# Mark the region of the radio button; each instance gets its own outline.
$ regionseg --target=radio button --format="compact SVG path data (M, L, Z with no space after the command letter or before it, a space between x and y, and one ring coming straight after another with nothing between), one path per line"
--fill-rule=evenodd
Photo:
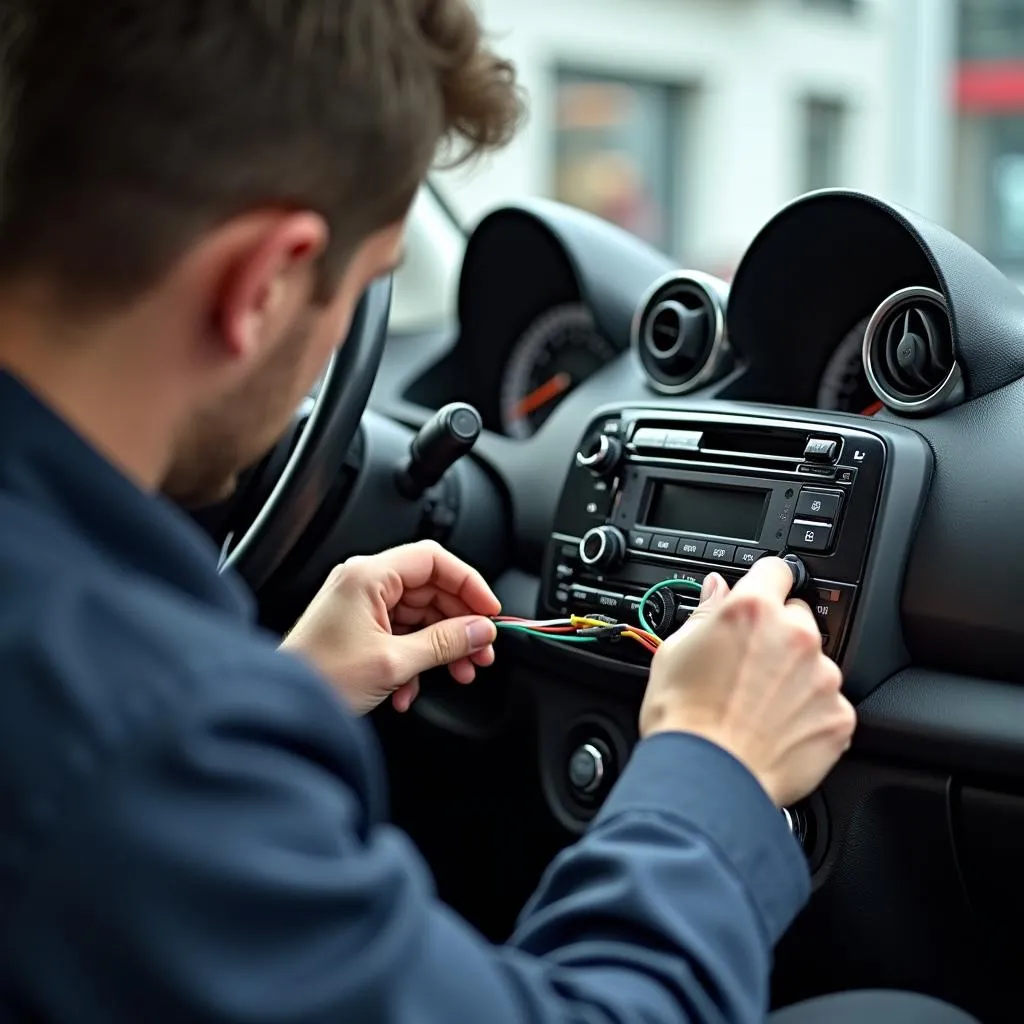
M597 590L590 595L589 600L592 605L604 613L614 613L617 615L622 612L624 605L624 599L623 595L615 593Z
M703 558L706 546L706 542L693 540L684 538L679 540L677 544L676 553L681 556L692 558Z
M672 555L676 554L677 548L677 538L664 535L655 535L651 544L651 550L656 553L667 555Z
M818 621L822 633L836 633L840 632L847 613L850 601L850 592L844 589L822 587L817 589L813 597L812 609Z
M670 450L679 450L696 452L700 450L700 445L703 435L701 431L667 430L665 437L665 447Z
M834 468L828 465L823 465L808 463L797 466L797 472L802 475L819 477L830 480L834 478L836 472Z
M796 521L791 529L789 537L789 547L795 550L810 552L823 552L827 550L831 541L832 527L811 523Z
M642 428L637 430L632 440L634 445L639 448L664 449L666 440L666 431L652 428Z
M762 550L753 548L741 547L737 549L734 561L737 566L748 567L752 565L767 553Z
M584 516L588 520L603 520L608 518L611 502L600 495L596 495L588 498L583 507Z
M651 549L652 534L639 530L634 530L629 532L628 545L630 549L638 551L646 551Z
M832 463L836 461L838 445L835 441L825 438L811 438L806 445L804 457L808 462L823 463Z
M705 560L714 562L725 563L732 563L736 555L736 546L714 542L709 542L706 547L704 555Z
M796 506L796 514L799 517L803 516L833 522L838 514L841 499L841 492L829 491L818 491L804 489L801 493Z

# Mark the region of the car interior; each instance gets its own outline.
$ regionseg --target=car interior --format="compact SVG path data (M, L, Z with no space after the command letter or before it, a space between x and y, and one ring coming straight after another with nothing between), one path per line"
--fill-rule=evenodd
M496 664L467 688L437 672L408 715L384 707L372 718L388 761L394 821L411 835L435 873L439 895L494 941L504 940L549 861L586 828L630 755L651 650L601 623L643 626L664 639L692 614L700 581L713 570L733 583L764 554L787 556L860 716L853 748L814 795L784 812L813 872L813 897L777 951L773 987L777 1005L852 987L896 987L943 997L988 1021L1018 1020L1024 997L1024 939L1014 927L1024 911L1024 609L1015 586L1024 558L1024 416L1024 294L967 244L932 222L867 194L838 189L810 193L784 207L753 238L731 282L680 267L630 234L578 210L549 201L527 200L489 213L469 237L458 285L457 322L438 330L388 332L391 281L377 282L364 297L347 340L279 446L253 469L233 502L199 517L258 595L264 625L285 632L337 562L423 537L437 540L487 575L509 615L537 622L589 622L573 642L528 630L503 630Z

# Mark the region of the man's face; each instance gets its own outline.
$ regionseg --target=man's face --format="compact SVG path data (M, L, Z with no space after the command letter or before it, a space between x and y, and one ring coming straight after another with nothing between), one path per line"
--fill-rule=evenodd
M185 507L200 508L226 499L235 489L239 474L263 456L282 437L296 411L348 333L356 304L371 282L394 267L401 246L404 224L395 224L372 236L356 251L330 304L302 309L280 332L280 337L251 368L244 378L208 408L198 411L182 437L163 488L166 495Z

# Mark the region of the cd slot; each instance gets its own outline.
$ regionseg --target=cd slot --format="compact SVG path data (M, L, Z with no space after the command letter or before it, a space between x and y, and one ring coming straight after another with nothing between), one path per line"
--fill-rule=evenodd
M680 465L715 465L727 468L747 468L756 467L771 471L795 472L806 461L810 434L783 430L752 430L697 423L671 426L641 421L632 433L628 447L635 457L641 459L669 459Z
M805 459L809 435L803 431L725 428L718 425L665 423L640 421L630 437L631 447L637 451L666 451L679 458L697 455L744 459L762 459L770 462L799 463Z

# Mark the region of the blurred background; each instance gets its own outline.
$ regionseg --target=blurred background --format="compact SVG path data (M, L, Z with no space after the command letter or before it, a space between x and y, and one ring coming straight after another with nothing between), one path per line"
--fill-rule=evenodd
M510 149L465 171L439 173L435 183L462 223L471 228L489 209L523 196L546 196L584 208L639 234L686 265L728 278L755 232L786 201L810 189L849 185L903 204L951 228L1024 285L1024 0L477 0L495 45L515 60L530 98L530 123Z

